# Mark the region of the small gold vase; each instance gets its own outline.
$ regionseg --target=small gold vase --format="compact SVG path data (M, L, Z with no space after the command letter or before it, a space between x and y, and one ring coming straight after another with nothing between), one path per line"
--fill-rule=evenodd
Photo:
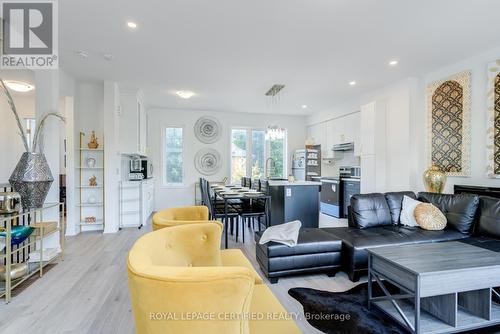
M433 165L425 171L423 176L426 189L428 192L437 193L442 193L444 189L446 182L446 174L439 169L439 167Z

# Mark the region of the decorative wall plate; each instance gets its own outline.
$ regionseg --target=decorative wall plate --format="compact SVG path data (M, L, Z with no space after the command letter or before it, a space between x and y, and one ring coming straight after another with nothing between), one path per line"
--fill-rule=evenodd
M203 148L198 151L195 156L195 167L201 174L206 175L212 175L216 173L220 170L221 164L221 158L219 152L213 149L209 148Z
M222 129L219 122L216 118L205 116L197 120L194 127L195 135L201 142L206 144L210 144L214 143L220 138Z

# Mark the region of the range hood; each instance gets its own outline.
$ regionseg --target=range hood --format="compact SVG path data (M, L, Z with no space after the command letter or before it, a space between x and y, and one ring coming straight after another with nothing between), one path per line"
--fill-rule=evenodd
M354 142L346 142L348 143L337 144L333 145L333 151L350 151L354 150Z

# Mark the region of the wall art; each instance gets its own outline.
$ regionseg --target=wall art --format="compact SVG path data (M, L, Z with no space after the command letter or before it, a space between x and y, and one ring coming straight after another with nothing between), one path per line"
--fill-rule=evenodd
M470 71L465 71L452 76L448 78L430 83L427 87L428 131L428 164L436 166L448 176L470 176L470 126L471 98Z
M488 65L487 101L487 145L486 143L487 151L487 176L491 178L500 178L500 59L493 62Z
M198 151L195 156L195 167L198 171L200 173L204 175L212 175L216 173L220 170L221 164L221 157L218 151L210 148L203 148Z
M218 120L214 117L204 116L197 120L194 127L195 135L202 143L209 144L215 143L220 138L222 129L220 124Z

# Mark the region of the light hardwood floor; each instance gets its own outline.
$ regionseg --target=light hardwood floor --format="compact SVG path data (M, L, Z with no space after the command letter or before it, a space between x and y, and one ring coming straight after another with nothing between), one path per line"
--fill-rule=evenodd
M150 230L150 225L142 229L125 229L115 234L84 233L74 237L67 237L65 259L15 298L7 305L0 298L0 334L38 333L107 333L135 333L129 297L125 261L127 253L136 239ZM340 273L334 278L330 278L325 275L307 275L280 279L278 284L270 285L274 293L288 311L303 314L301 305L286 292L292 287L306 287L323 290L336 291L344 291L354 286L344 273ZM255 245L247 229L245 244L234 242L234 236L230 242L230 248L241 248L260 273L259 268L255 261ZM304 333L320 333L302 319L298 319L298 325ZM327 222L323 220L322 225L335 225L344 223L336 221Z

